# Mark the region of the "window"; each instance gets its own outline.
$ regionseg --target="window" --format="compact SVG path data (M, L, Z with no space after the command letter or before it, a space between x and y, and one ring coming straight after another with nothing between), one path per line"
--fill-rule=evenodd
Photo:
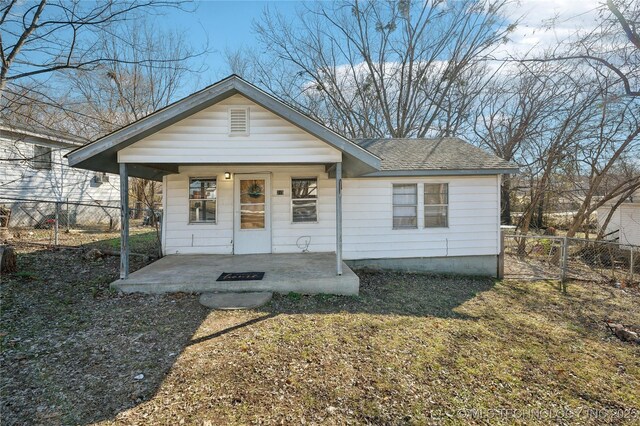
M292 222L296 223L313 222L317 222L317 205L318 193L317 178L293 178L292 181L291 197L292 207Z
M393 228L396 229L417 228L417 184L393 184Z
M52 166L52 152L51 148L43 146L34 145L33 157L31 161L32 167L36 169L46 170L50 170Z
M238 135L244 136L249 135L249 108L243 107L235 107L229 109L229 134L233 136Z
M216 223L217 182L216 178L191 178L189 184L189 223L196 223L209 222Z
M425 227L430 228L448 227L448 185L447 183L440 184L424 184L424 200L425 208L424 212L425 216Z

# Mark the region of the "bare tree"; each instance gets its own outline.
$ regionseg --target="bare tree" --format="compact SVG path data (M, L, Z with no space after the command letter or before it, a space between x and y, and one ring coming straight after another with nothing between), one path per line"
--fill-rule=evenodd
M362 2L355 0L334 3L318 2L304 9L294 24L276 13L266 12L263 19L254 26L267 54L249 57L250 67L235 54L229 55L232 68L243 72L287 101L349 137L369 137L382 136L403 137L454 134L478 90L468 90L480 84L480 77L485 71L482 60L504 41L515 26L506 22L502 15L506 0L470 1L407 1Z
M640 97L640 34L637 29L640 21L640 3L635 0L607 0L600 8L600 25L593 30L586 33L578 32L576 41L569 44L559 44L553 53L543 58L523 58L521 62L544 61L574 61L589 64L599 73L603 68L613 74L611 78L621 85L625 96Z
M138 64L161 69L171 65L177 61L187 63L198 54L191 50L180 53L179 57L167 58L118 58L100 46L109 38L120 45L132 44L126 36L126 25L153 14L186 9L189 4L183 1L155 0L135 1L100 0L93 2L78 0L41 0L37 2L23 2L15 0L9 0L0 4L0 114L8 119L25 121L47 126L49 120L59 129L70 122L58 119L46 120L50 116L58 116L62 112L80 117L86 115L77 108L70 108L66 94L65 72L70 70L95 71L106 64L121 63Z
M166 12L186 9L188 3L180 0L156 0L132 1L99 0L95 2L59 0L42 0L37 3L25 3L13 0L0 5L0 57L2 68L0 74L0 113L10 120L38 124L46 127L67 130L90 139L105 134L142 117L168 104L177 98L187 78L195 76L204 68L196 61L206 51L206 47L198 51L188 45L181 34L159 31L151 26L147 17ZM154 208L160 191L156 182L132 179L133 199L140 202L139 206Z
M103 51L95 49L97 40L94 35L103 33L116 34L117 24L131 20L163 8L182 8L186 3L182 1L148 0L144 1L123 1L105 0L94 2L59 0L41 0L36 3L25 3L14 0L8 0L0 9L0 25L2 29L0 41L0 90L4 89L9 82L22 80L66 69L92 69L105 62L111 62L118 59L102 55Z
M96 47L104 51L103 55L116 59L89 71L79 70L67 71L74 106L93 117L99 120L74 119L75 131L96 136L108 133L137 120L171 103L178 97L185 81L198 76L204 66L180 61L180 57L187 55L193 57L197 56L181 34L157 30L150 22L144 20L126 25L126 36L130 43L123 44L109 36ZM131 177L130 188L130 196L138 219L147 211L150 215L151 223L155 224L153 213L157 208L161 191L158 182ZM153 59L165 63L163 67L152 66Z
M193 61L181 61L185 55L194 58L201 55L185 41L183 34L169 31L159 30L146 20L124 25L123 34L129 42L125 44L112 37L105 37L96 48L104 51L102 55L114 58L111 62L105 63L89 71L79 70L70 70L65 72L71 95L67 97L74 106L70 115L75 117L80 110L93 119L85 119L77 117L74 121L76 126L81 126L75 131L94 136L102 135L117 129L141 118L173 102L184 91L184 82L195 79L204 69L204 65ZM163 63L162 67L153 66L153 61L159 61Z
M561 88L557 78L554 78L558 66L544 64L532 68L518 67L503 70L487 84L472 109L475 113L471 118L471 131L475 142L501 158L526 166L535 160L525 157L525 145L535 143L548 128L547 124L554 118L558 104L564 100L568 92ZM501 194L501 213L502 223L511 225L512 221L511 208L511 199L519 188L512 188L513 177L503 176Z

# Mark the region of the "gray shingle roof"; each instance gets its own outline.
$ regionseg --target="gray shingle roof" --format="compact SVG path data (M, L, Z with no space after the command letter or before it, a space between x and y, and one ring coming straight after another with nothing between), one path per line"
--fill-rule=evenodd
M414 138L408 139L360 139L354 140L357 144L381 158L381 171L405 171L436 170L440 171L455 170L487 170L510 169L516 170L518 166L489 153L458 138L449 137L447 138L423 139Z

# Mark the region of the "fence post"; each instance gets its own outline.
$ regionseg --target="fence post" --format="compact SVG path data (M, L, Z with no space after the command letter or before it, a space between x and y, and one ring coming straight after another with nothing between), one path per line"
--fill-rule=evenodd
M634 266L635 268L634 261L634 257L635 247L631 247L630 254L630 283L634 283Z
M56 201L55 203L54 232L54 245L58 247L59 241L59 227L60 207L60 203Z
M504 229L500 229L500 244L498 258L498 262L497 279L504 279L504 273L505 251L505 233Z
M69 204L69 200L67 197L66 204L66 232L69 233L70 231L70 221Z
M561 280L561 288L563 293L566 293L566 277L568 265L568 238L565 236L562 241L562 257Z

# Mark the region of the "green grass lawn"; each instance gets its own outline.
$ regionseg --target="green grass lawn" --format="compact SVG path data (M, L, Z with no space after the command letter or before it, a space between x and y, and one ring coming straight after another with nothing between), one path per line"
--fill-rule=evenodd
M635 289L620 289L585 283L570 283L568 295L562 295L554 282L520 282L404 274L362 273L360 297L278 295L264 308L245 311L207 311L190 295L159 296L117 295L105 289L111 273L116 275L116 262L91 263L73 258L66 275L48 276L47 265L64 263L64 252L34 252L20 254L20 268L30 273L2 278L2 316L3 342L0 377L3 424L183 424L375 424L638 424L640 405L640 346L619 341L606 330L605 319L640 326L640 296Z
M129 237L130 250L132 253L153 254L157 253L159 244L158 241L158 234L154 229L144 228L140 228L132 230ZM91 246L99 249L102 248L114 251L120 251L120 239L119 235L111 238L102 239L89 244Z

